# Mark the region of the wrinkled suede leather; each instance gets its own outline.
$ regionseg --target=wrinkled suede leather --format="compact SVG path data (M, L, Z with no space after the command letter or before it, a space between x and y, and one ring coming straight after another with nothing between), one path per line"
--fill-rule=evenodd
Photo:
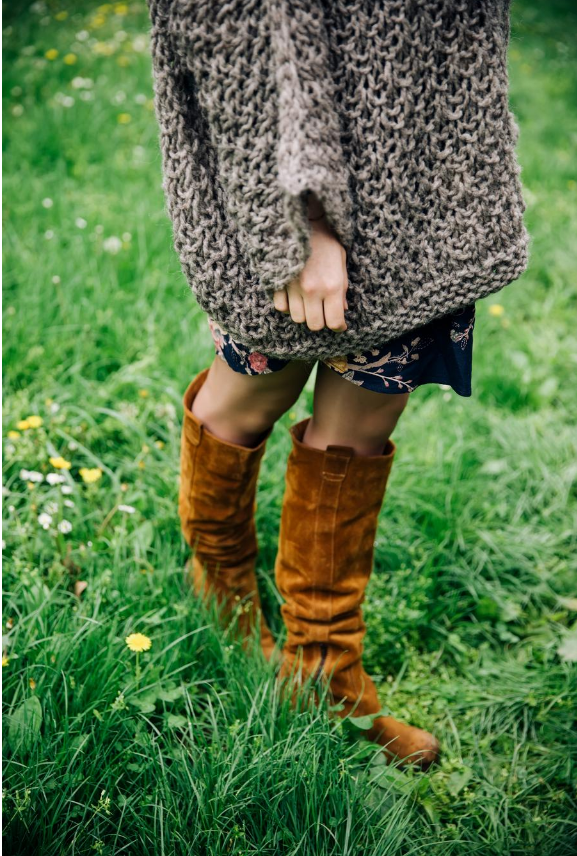
M381 456L358 456L350 446L328 446L325 452L305 445L302 441L309 419L305 419L291 427L292 447L288 461L275 572L277 585L285 601L281 609L288 632L280 675L294 684L310 676L329 681L333 701L345 703L341 715L363 716L377 713L381 708L374 683L362 667L362 653L365 630L361 608L372 565L377 523L396 449L390 438ZM438 756L439 744L435 737L427 731L402 723L389 716L379 716L365 736L383 746L386 756L402 763L415 763L426 769Z
M191 410L193 401L209 371L205 368L192 381L183 397L184 415L181 438L181 475L179 493L179 513L183 534L194 553L187 563L187 572L197 594L206 596L212 591L229 615L236 608L240 628L247 638L251 635L259 614L261 646L267 658L271 656L275 645L274 639L262 615L255 572L255 562L258 546L255 527L256 491L259 468L272 427L255 448L251 448L224 441L211 434Z

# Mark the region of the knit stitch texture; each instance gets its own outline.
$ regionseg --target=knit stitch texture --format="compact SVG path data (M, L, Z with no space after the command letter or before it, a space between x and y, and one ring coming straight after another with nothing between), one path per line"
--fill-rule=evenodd
M500 289L518 278L527 266L529 239L523 219L524 205L515 150L519 131L508 102L507 50L509 38L509 0L148 0L152 25L151 36L156 114L159 121L165 195L181 266L200 306L237 340L270 355L300 359L324 358L369 349ZM274 308L273 292L299 276L311 251L306 192L317 194L347 255L348 290L347 331L312 331Z

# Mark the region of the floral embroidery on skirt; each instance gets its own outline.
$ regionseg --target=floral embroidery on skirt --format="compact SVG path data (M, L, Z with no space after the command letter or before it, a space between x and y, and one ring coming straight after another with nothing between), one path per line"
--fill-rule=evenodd
M475 303L435 319L429 323L370 350L333 357L321 361L350 382L373 391L388 393L407 393L426 383L436 383L452 387L461 396L471 396L472 351L475 316ZM233 370L247 374L267 374L282 369L290 360L264 354L238 342L212 318L208 316L208 322L217 354L225 360Z

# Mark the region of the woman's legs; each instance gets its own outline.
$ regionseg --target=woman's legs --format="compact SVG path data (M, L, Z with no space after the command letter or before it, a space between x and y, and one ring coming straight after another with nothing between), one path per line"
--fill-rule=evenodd
M267 374L247 375L234 371L220 356L216 354L205 382L195 398L192 409L193 414L206 425L207 430L220 439L248 447L255 446L264 433L297 401L315 362L291 361L282 369Z
M210 368L203 370L193 379L184 396L184 417L181 447L181 473L179 495L179 511L183 534L194 551L187 564L188 575L198 595L213 593L226 608L225 613L236 612L243 635L250 636L260 620L260 644L269 658L274 650L274 639L261 614L255 570L255 563L258 547L254 519L258 475L268 436L274 423L297 399L312 367L301 363L289 364L275 374L249 376L236 372L217 354Z
M293 443L288 463L278 551L275 568L277 585L284 599L282 613L288 631L283 653L282 675L292 680L301 674L328 678L335 701L344 703L340 714L373 717L365 736L383 746L386 756L404 763L414 762L426 768L439 756L438 740L428 732L383 715L376 688L361 664L365 628L361 607L372 568L376 528L397 445L389 438L408 399L408 394L381 394L362 389L319 363L314 399L314 416L290 427Z
M357 455L380 455L408 401L410 393L386 394L364 389L343 378L323 363L319 363L314 391L313 414L303 439L304 443L318 449L325 450L329 444L352 446Z

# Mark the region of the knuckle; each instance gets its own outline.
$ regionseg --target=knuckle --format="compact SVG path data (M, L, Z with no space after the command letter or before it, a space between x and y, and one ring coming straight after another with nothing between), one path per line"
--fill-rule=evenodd
M318 293L319 289L319 285L316 280L306 279L301 285L301 289L304 294L308 296L314 295Z
M327 295L332 296L337 295L342 293L343 289L342 283L335 281L327 283L325 287L325 291Z

